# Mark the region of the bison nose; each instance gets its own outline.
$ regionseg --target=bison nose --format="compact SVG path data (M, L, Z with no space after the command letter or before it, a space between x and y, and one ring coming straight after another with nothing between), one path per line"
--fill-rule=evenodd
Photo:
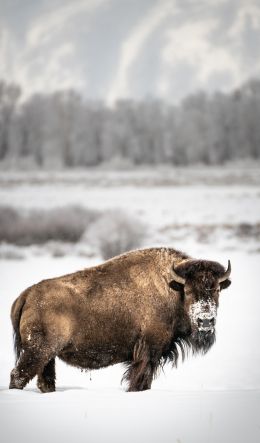
M214 317L208 318L201 318L199 316L197 320L199 328L206 329L208 329L214 327L215 323L215 319Z

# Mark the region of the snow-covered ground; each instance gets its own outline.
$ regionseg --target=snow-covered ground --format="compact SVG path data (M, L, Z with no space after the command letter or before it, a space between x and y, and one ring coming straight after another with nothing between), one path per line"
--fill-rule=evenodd
M13 365L12 334L9 316L12 301L27 286L44 278L64 274L99 262L101 257L85 258L73 254L60 258L54 258L44 254L38 257L28 253L25 260L0 260L0 443L23 442L71 442L105 442L220 443L258 443L260 439L260 348L258 344L260 335L258 274L260 258L259 246L253 238L250 249L243 239L235 238L232 248L227 240L216 237L216 242L204 243L190 237L176 240L176 245L195 257L202 257L219 261L225 265L230 258L232 265L232 284L221 296L217 325L217 343L205 357L191 357L179 365L178 370L167 367L153 384L151 391L142 393L126 393L120 382L124 369L120 365L103 370L84 373L57 361L57 392L50 394L40 394L33 380L24 391L8 390L9 373ZM256 185L209 186L163 186L145 187L139 186L87 187L82 183L34 184L18 183L0 188L0 203L27 208L46 208L75 203L95 209L120 208L138 216L150 226L147 244L167 243L171 246L175 246L175 239L171 232L171 225L177 223L197 224L260 223L260 190Z

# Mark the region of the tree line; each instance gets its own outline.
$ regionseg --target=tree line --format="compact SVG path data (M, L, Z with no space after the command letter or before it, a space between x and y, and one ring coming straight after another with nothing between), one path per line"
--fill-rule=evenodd
M170 164L175 165L185 165L198 163L211 164L222 164L231 160L251 158L256 159L260 157L260 80L252 79L230 93L218 92L212 95L201 92L187 96L182 102L177 105L153 99L139 101L129 100L120 100L112 108L103 102L85 100L79 93L72 90L60 91L52 93L37 93L23 101L21 88L15 84L0 81L0 163L18 167L22 164L45 168L68 167L87 167L108 163L134 165Z

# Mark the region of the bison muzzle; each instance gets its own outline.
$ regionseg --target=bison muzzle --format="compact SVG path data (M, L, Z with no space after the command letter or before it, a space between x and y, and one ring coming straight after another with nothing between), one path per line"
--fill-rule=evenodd
M101 265L56 278L44 280L28 288L17 298L12 307L11 316L14 332L16 356L16 364L11 373L10 388L23 389L33 377L37 375L37 385L42 392L50 392L55 390L55 356L69 364L84 369L96 369L119 363L125 363L127 368L123 378L128 381L128 391L142 391L150 388L153 379L162 365L170 360L176 367L179 354L183 357L190 348L194 353L206 353L215 341L215 325L220 291L230 285L231 266L229 261L227 270L217 262L193 259L181 252L168 248L152 248L129 252L109 260Z

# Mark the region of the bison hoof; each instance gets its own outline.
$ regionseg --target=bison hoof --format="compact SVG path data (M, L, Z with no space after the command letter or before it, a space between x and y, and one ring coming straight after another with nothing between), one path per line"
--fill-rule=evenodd
M141 387L129 387L127 390L127 392L140 392L148 390L152 389L151 388L150 386L143 386Z
M9 389L23 389L26 383L26 379L23 377L19 377L19 374L16 368L12 370L11 375L9 387Z
M39 381L38 379L37 386L42 393L47 393L54 392L55 390L55 383L51 382L43 381Z
M12 381L9 385L9 389L18 389L22 390L24 386L23 385L23 384L18 382L14 382Z

